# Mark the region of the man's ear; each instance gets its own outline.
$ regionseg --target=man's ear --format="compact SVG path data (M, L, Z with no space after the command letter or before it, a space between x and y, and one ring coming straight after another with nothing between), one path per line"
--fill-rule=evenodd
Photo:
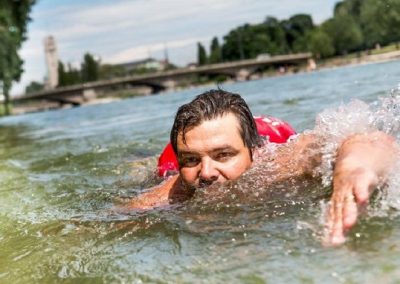
M252 162L259 157L259 150L258 152L256 147L251 147L253 148L249 148L249 152L250 156Z

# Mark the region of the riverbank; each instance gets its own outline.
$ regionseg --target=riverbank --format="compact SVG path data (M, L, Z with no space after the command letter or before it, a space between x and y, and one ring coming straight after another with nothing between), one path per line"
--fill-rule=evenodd
M280 69L273 71L269 71L262 74L254 74L250 76L249 80L255 80L269 77L282 76L299 73L312 72L320 70L353 65L376 63L396 60L400 60L400 50L393 50L393 47L391 51L379 53L379 50L372 51L371 54L364 52L356 54L352 54L321 60L317 60L315 68L310 70L309 66L302 66L299 68L292 68L285 70ZM54 102L47 102L44 101L40 102L36 102L20 105L15 105L12 109L12 115L18 115L27 113L44 111L58 109L60 108L58 104ZM115 93L104 94L100 97L90 99L82 105L104 104L128 98L142 96L134 90L131 95L127 95L131 90L125 90L119 95ZM191 88L209 85L212 86L216 83L223 83L221 82L215 82L211 80L203 83L195 83L183 86L177 86L174 88L167 91L166 92L174 91ZM148 92L144 92L143 95L149 95ZM224 81L224 83L229 82L229 81Z
M51 111L0 120L0 198L1 202L0 233L0 283L22 283L136 282L185 283L199 282L210 283L263 283L262 277L273 283L332 283L341 281L378 283L400 280L399 255L400 220L397 207L381 208L378 197L370 215L366 215L344 246L333 249L321 246L319 235L321 207L317 199L325 196L326 188L314 183L304 194L295 187L276 188L276 190L291 190L292 194L274 202L257 180L248 180L255 192L260 192L258 204L240 203L239 196L202 203L200 193L193 201L171 209L127 214L108 214L109 210L122 198L136 195L156 182L153 174L158 154L165 146L176 108L198 93L199 88L186 91L156 96L152 95L94 107L77 108L72 111ZM273 115L288 121L299 132L314 128L316 114L341 104L345 97L373 103L378 94L387 94L391 87L397 86L400 61L384 64L368 64L347 68L334 68L299 76L294 75L282 76L277 80L255 80L225 87L245 95L253 114ZM393 191L392 199L382 205L398 206L397 193ZM366 111L359 103L353 105L355 114ZM343 125L347 125L346 114L341 113Z
M358 56L352 55L336 57L330 59L322 60L317 62L318 69L338 67L349 65L354 65L372 63L376 63L396 60L400 59L400 50L391 51L383 53L373 54L362 53Z

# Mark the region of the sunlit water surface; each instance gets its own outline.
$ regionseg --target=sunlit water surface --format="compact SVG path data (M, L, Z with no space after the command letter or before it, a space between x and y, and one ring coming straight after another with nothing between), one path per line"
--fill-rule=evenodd
M285 188L287 192L296 191L296 196L284 195L267 198L253 198L254 202L242 202L240 196L231 193L221 202L211 202L201 196L174 208L127 214L111 213L110 209L126 197L134 196L146 188L159 182L155 175L156 157L167 141L174 114L178 106L210 87L205 87L99 105L9 117L0 119L0 283L54 283L59 282L102 283L392 283L400 281L400 220L398 216L396 182L389 188L393 191L386 206L374 205L349 235L346 244L337 248L328 248L321 245L321 204L329 195L329 188L319 183ZM299 131L315 128L315 116L325 110L322 121L336 133L339 126L350 133L365 126L351 127L364 118L375 119L374 123L394 135L398 134L396 104L388 103L391 89L396 88L400 80L400 62L386 63L351 67L223 85L226 90L242 94L255 114L268 114L287 120ZM329 182L329 169L321 167L320 172ZM327 110L346 104L343 112ZM377 99L381 96L387 97L386 105ZM331 137L333 145L342 133ZM354 97L367 103L354 102L349 103ZM328 155L331 150L328 146L321 150Z

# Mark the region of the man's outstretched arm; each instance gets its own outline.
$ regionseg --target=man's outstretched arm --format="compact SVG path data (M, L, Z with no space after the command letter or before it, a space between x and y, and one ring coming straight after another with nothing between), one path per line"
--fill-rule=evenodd
M330 245L342 244L345 240L344 234L355 225L360 209L367 204L372 193L376 188L379 183L383 181L392 170L399 155L399 148L393 137L377 131L373 133L354 135L346 139L342 144L338 150L333 176L333 193L331 198L327 220L327 230L326 243Z
M335 245L343 243L345 239L344 234L355 225L360 209L367 204L372 193L379 183L384 181L393 168L399 156L399 148L393 137L378 131L372 133L351 135L341 144L337 151L333 176L333 191L327 216L326 225L327 235L324 241L328 245ZM322 160L320 151L321 145L318 136L306 134L307 135L301 135L294 141L279 148L276 154L275 160L278 167L278 180L284 180L301 176L313 176L316 167L320 165Z
M169 205L172 199L176 198L176 196L182 191L181 186L180 178L179 174L170 177L159 185L156 186L149 189L145 192L136 197L129 201L130 202L119 209L134 210L145 210L152 209L156 207L165 206Z

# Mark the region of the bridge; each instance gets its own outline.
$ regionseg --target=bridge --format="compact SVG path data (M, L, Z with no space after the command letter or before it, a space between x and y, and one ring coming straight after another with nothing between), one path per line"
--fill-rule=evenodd
M236 80L248 80L252 74L259 72L268 67L275 67L289 65L298 65L308 63L312 58L311 53L298 54L275 56L265 58L245 60L224 63L212 64L195 67L180 68L168 71L157 72L149 74L129 76L75 85L37 92L25 95L17 96L12 97L12 101L17 103L27 101L41 100L57 102L61 105L70 104L74 106L78 106L96 97L96 91L106 91L116 87L146 86L151 88L151 93L157 93L175 85L178 80L195 76L213 76L224 75Z

